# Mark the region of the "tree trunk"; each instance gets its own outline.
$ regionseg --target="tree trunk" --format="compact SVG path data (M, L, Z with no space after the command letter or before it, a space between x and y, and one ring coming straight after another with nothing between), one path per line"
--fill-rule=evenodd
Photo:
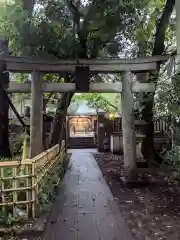
M0 157L9 158L11 157L11 155L9 141L9 115L8 117L9 109L9 105L8 100L2 88L0 88ZM1 71L0 75L0 79L2 86L6 89L8 88L9 80L9 73L2 73Z
M49 142L49 147L54 146L54 145L59 143L60 134L61 128L64 122L64 120L66 109L69 105L74 94L75 93L65 93L58 102L57 105L57 107L53 122L51 129L50 137ZM67 99L67 103L66 101Z
M23 10L26 11L26 12L29 18L30 16L31 18L33 11L33 9L35 4L35 0L21 0L22 4Z
M145 126L144 133L147 136L145 137L147 138L143 139L141 147L142 148L141 151L143 155L146 160L151 160L155 158L154 153L154 141L153 143L154 135L153 137L154 132L153 117L154 93L145 94L147 93L140 93L141 99L143 95L143 97L144 100L142 104L146 105L142 112L142 119L148 124ZM136 74L136 80L141 83L144 83L148 82L149 78L149 73L140 73Z
M142 143L142 153L145 159L149 161L155 159L154 142L154 132L153 115L154 95L155 94L149 94L144 96L145 98L147 95L147 99L148 98L146 102L145 107L142 112L142 118L147 124L144 131L146 136L143 140Z
M145 105L142 114L142 119L148 122L148 124L145 130L146 138L145 137L142 143L142 153L146 160L155 160L159 163L161 163L162 159L155 153L154 146L154 141L153 137L154 132L153 117L154 95L154 94L150 93L149 94L145 94L145 99L146 97ZM155 39L154 45L152 53L153 56L157 55L161 55L164 53L165 45L164 47L166 29L167 29L172 12L175 4L175 0L167 0L162 14L160 19L157 21ZM156 75L150 74L150 78L149 81L152 82L151 77L153 77L153 83L157 83L158 79L158 75ZM160 69L160 65L157 70L156 74L158 74Z

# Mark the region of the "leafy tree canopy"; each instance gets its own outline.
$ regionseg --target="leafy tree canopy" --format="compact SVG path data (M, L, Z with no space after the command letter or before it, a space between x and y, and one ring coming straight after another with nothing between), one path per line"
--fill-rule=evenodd
M95 108L104 110L108 112L110 112L119 113L121 108L120 107L120 94L112 93L87 93L85 94L75 94L73 97L72 101L80 100L84 100L88 102L89 105Z

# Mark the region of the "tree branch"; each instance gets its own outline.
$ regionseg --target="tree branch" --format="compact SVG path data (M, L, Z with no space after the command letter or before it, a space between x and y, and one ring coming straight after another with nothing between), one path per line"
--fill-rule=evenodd
M81 46L81 50L79 54L79 57L81 57L85 58L87 55L87 38L86 34L83 33L85 33L84 30L81 29L80 24L80 20L82 16L78 9L78 6L75 6L75 3L74 5L73 0L68 0L68 5L71 11L74 16L74 21L77 27L77 32ZM80 5L80 2L79 3Z
M99 51L101 47L105 47L107 43L108 43L115 37L116 33L116 31L114 30L110 32L109 35L108 39L104 40L99 37L97 37L94 41L91 53L91 58L96 58L98 54L98 50Z
M97 6L96 5L96 0L92 0L92 2L88 9L88 10L85 16L84 15L84 20L82 26L81 31L87 39L88 33L87 28L88 30L89 23L92 18L92 17L94 14Z
M80 2L78 2L76 6L73 2L73 0L68 0L68 4L69 8L74 16L74 21L77 26L77 31L79 35L80 31L80 19L82 16L82 15L78 9Z
M111 103L102 96L101 96L104 102L106 102L106 104L110 106L116 110L117 111L119 111L118 107L117 107Z
M21 2L23 9L28 15L28 17L31 17L33 12L33 9L35 4L35 0L21 0L20 2ZM20 0L16 0L16 4L20 3L19 2L19 1Z
M164 43L165 39L165 35L166 31L173 9L175 5L175 0L167 0L162 14L160 18L157 23L156 28L155 39L154 46L153 50L152 55L162 55L164 52L165 47Z

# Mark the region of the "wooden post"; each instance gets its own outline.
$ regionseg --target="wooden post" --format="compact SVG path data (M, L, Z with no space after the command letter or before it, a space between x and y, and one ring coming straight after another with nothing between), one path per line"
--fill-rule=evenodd
M65 142L65 147L67 153L67 149L69 146L69 141L70 133L69 120L69 116L67 116L66 119L66 132L65 137L66 135Z
M98 114L97 127L97 134L98 142L97 140L98 144L98 151L100 152L104 152L104 146L103 142L105 135L105 119L104 114Z
M32 82L31 86L32 100L32 107L30 121L30 130L31 128L30 135L30 158L32 158L39 154L43 151L43 141L42 137L43 131L43 102L42 83L41 76L39 72L34 72L31 74Z
M130 72L122 72L121 76L122 80L122 96L121 100L122 104L122 123L123 139L124 159L124 170L125 180L135 180L136 174L136 147L135 132L134 119L133 102L132 81L132 73Z

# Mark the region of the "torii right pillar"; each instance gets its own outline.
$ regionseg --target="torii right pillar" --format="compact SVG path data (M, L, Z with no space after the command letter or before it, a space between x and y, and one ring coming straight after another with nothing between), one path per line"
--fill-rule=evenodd
M136 180L136 169L137 171L136 162L136 140L135 135L134 114L134 110L132 86L132 81L133 77L132 72L129 71L121 73L122 87L121 104L122 102L122 122L123 140L124 160L124 179L125 183L131 182L135 180Z

